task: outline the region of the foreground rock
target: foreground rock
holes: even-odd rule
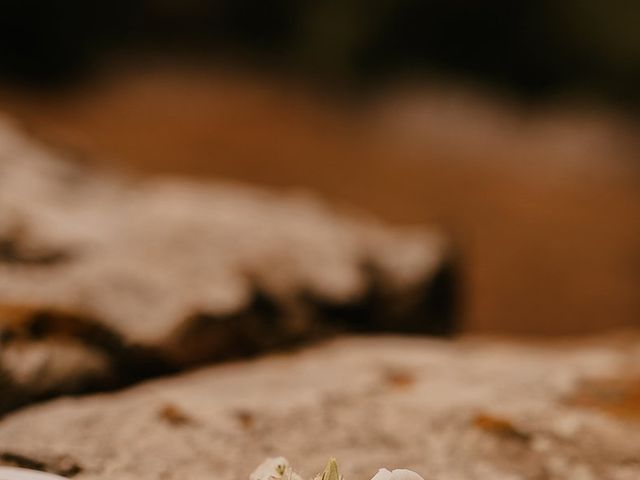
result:
[[[346,479],[367,480],[381,467],[413,469],[429,480],[548,480],[585,479],[629,480],[640,478],[640,394],[640,339],[608,344],[599,342],[553,346],[527,346],[487,340],[451,342],[380,337],[342,340],[295,354],[271,356],[260,360],[213,367],[167,379],[155,380],[118,393],[54,400],[13,413],[0,422],[0,457],[18,464],[26,461],[81,480],[210,479],[229,480],[246,478],[265,457],[285,456],[304,479],[312,477],[331,455],[337,457]]]
[[[439,234],[418,229],[390,229],[357,213],[337,212],[305,193],[279,194],[239,185],[163,179],[141,181],[96,170],[46,149],[1,122],[0,141],[0,411],[31,399],[58,393],[116,386],[156,373],[183,368],[191,364],[259,352],[345,329],[370,330],[445,331],[451,328],[452,282],[449,249]]]

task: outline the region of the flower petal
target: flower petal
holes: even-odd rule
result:
[[[286,472],[290,469],[289,462],[283,457],[267,458],[263,463],[259,465],[256,469],[250,476],[250,480],[267,480],[283,478]]]
[[[413,471],[406,469],[396,469],[391,472],[390,480],[425,480],[420,475]]]
[[[382,468],[373,476],[371,480],[390,480],[392,473],[392,472],[387,469],[383,468]]]

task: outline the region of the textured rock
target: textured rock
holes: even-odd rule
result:
[[[167,179],[141,180],[101,171],[46,149],[2,122],[0,129],[0,368],[3,392],[0,409],[32,398],[95,387],[115,386],[155,373],[181,368],[195,363],[248,354],[290,344],[346,328],[362,330],[386,329],[441,332],[451,326],[452,284],[448,247],[439,234],[419,229],[390,229],[360,214],[335,211],[304,192],[276,193],[240,185]]]
[[[285,456],[304,479],[313,477],[331,455],[337,457],[346,480],[370,479],[380,467],[413,469],[427,480],[546,480],[587,479],[628,480],[640,478],[640,429],[637,422],[640,399],[633,393],[640,384],[640,339],[553,345],[530,345],[483,339],[451,342],[431,340],[381,337],[339,340],[295,354],[270,356],[259,360],[216,366],[166,379],[158,379],[115,393],[52,400],[8,415],[0,423],[0,456],[11,454],[59,472],[60,459],[73,466],[78,480],[123,479],[243,479],[266,457]],[[601,379],[617,379],[615,389]]]

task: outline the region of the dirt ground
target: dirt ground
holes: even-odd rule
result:
[[[568,103],[529,107],[507,99],[455,87],[395,86],[359,100],[313,92],[293,82],[238,73],[164,68],[123,70],[91,86],[64,94],[48,95],[0,89],[0,108],[20,119],[39,136],[107,163],[147,173],[224,177],[282,188],[312,188],[336,203],[346,203],[398,223],[436,223],[449,232],[460,254],[464,327],[468,331],[550,334],[581,333],[638,325],[640,313],[640,167],[637,125],[606,109]]]

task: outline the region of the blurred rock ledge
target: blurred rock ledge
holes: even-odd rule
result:
[[[637,327],[640,316],[640,268],[640,132],[637,122],[606,106],[579,99],[561,98],[545,103],[524,104],[503,95],[445,81],[393,83],[366,96],[343,97],[264,72],[227,70],[222,66],[208,68],[171,63],[152,65],[117,65],[102,79],[65,92],[41,94],[0,87],[0,105],[53,145],[67,145],[106,166],[131,168],[143,175],[167,173],[216,179],[220,177],[278,188],[303,187],[362,209],[395,224],[443,225],[452,234],[462,258],[464,308],[462,322],[466,332],[554,335],[584,334]]]
[[[449,333],[455,328],[455,270],[449,244],[439,233],[419,228],[389,228],[361,214],[336,211],[305,192],[277,193],[243,185],[218,182],[201,183],[168,178],[139,180],[104,171],[48,149],[18,132],[4,119],[0,125],[0,410],[52,395],[116,387],[155,374],[173,371],[194,364],[245,355],[288,346],[343,330]]]

